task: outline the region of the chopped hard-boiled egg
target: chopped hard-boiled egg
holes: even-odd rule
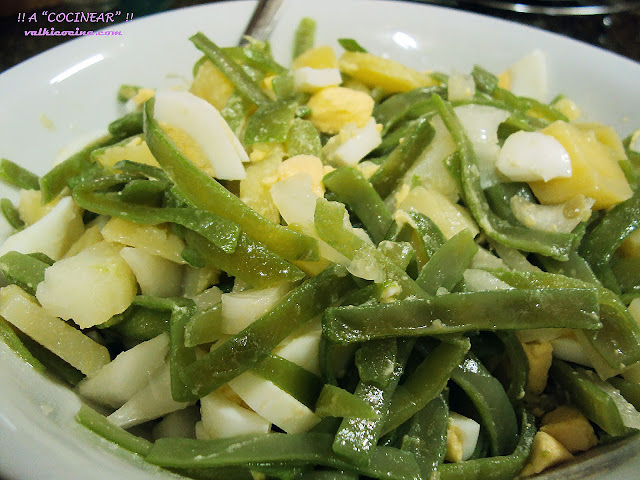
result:
[[[319,423],[321,419],[311,410],[291,395],[282,390],[273,383],[251,372],[247,371],[229,382],[229,387],[254,411],[264,418],[280,428],[287,433],[299,433],[307,431]]]
[[[171,391],[171,381],[169,364],[166,360],[163,365],[158,368],[150,378],[146,386],[133,395],[124,405],[107,417],[107,419],[116,425],[125,428],[129,428],[163,416],[169,413],[186,408],[191,403],[185,402],[178,402],[174,400]]]
[[[296,57],[291,68],[296,69],[307,67],[318,69],[332,69],[338,67],[338,61],[333,48],[329,46],[319,46],[308,50]]]
[[[321,197],[313,190],[311,174],[305,173],[298,173],[276,182],[271,188],[271,195],[285,222],[289,225],[295,225],[304,233],[318,239],[320,256],[330,261],[343,264],[348,263],[348,259],[319,238],[315,228],[314,221],[316,202]]]
[[[273,351],[273,353],[292,362],[317,375],[321,374],[319,359],[319,348],[322,335],[322,328],[319,322],[312,322],[310,327],[304,326],[302,333],[295,332],[280,343]]]
[[[536,433],[533,441],[531,451],[526,464],[520,474],[523,478],[529,476],[539,473],[548,468],[555,465],[572,459],[573,456],[560,442],[550,435],[542,431]]]
[[[472,419],[466,417],[455,412],[450,412],[447,436],[447,449],[445,459],[452,462],[459,462],[467,460],[472,456],[477,444],[480,429],[480,425]]]
[[[140,88],[133,97],[128,100],[125,107],[128,111],[139,111],[144,103],[155,95],[155,90],[150,88]]]
[[[312,191],[319,197],[324,197],[325,188],[322,180],[325,174],[333,169],[330,167],[324,166],[321,159],[312,155],[297,155],[286,160],[279,164],[277,172],[277,178],[271,178],[265,179],[265,182],[272,184],[277,182],[294,176],[301,173],[309,175],[311,179]]]
[[[169,337],[166,332],[154,338],[141,343],[132,348],[121,353],[112,361],[93,374],[82,380],[77,386],[78,393],[84,397],[105,405],[115,408],[119,408],[123,405],[140,390],[148,384],[150,378],[165,362],[165,358],[169,350]]]
[[[140,163],[159,167],[159,165],[146,144],[141,135],[121,141],[114,145],[95,150],[91,155],[92,159],[107,167],[111,168],[118,162],[124,160],[128,160]]]
[[[120,247],[108,242],[100,242],[71,257],[60,260],[46,269],[44,279],[37,287],[36,296],[41,305],[51,314],[66,319],[71,319],[81,328],[88,328],[105,322],[115,315],[123,312],[131,303],[137,292],[136,278],[127,263],[119,254]]]
[[[371,96],[363,92],[347,88],[334,86],[322,89],[315,93],[306,104],[312,110],[308,118],[322,133],[337,134],[347,123],[353,123],[359,128],[364,127],[369,120],[373,111],[374,101]]]
[[[527,357],[529,365],[529,374],[528,378],[527,391],[535,395],[539,395],[545,390],[548,378],[548,374],[552,361],[552,353],[553,349],[550,342],[533,342],[521,344]]]
[[[458,198],[458,185],[447,169],[445,159],[455,152],[456,148],[453,140],[447,128],[444,124],[440,116],[435,116],[431,122],[435,132],[433,139],[424,151],[405,175],[399,189],[395,189],[397,193],[406,188],[407,194],[409,188],[417,180],[421,185],[431,187],[443,194],[452,201],[456,202]]]
[[[578,224],[589,219],[592,213],[591,209],[595,201],[582,195],[577,195],[566,202],[556,205],[542,205],[531,202],[522,197],[516,195],[511,198],[510,203],[511,209],[514,215],[522,224],[531,229],[545,231],[567,233],[571,232]]]
[[[355,165],[382,142],[379,129],[373,117],[371,117],[364,127],[358,128],[353,124],[348,124],[340,130],[340,132],[329,140],[323,148],[323,153],[327,161],[336,166]]]
[[[574,407],[563,405],[548,413],[542,419],[542,425],[540,430],[550,435],[560,442],[569,452],[574,453],[588,450],[597,444],[598,440],[595,434],[593,427],[589,421],[579,410]]]
[[[546,55],[540,50],[537,49],[522,57],[508,68],[500,77],[501,82],[499,86],[509,89],[516,95],[528,97],[544,102],[548,101],[549,89],[548,73]]]
[[[476,157],[481,179],[481,185],[483,189],[500,182],[501,180],[496,169],[496,160],[500,151],[497,134],[499,125],[509,117],[509,113],[505,110],[485,105],[468,104],[456,107],[454,110],[472,144]]]
[[[54,260],[59,260],[69,248],[84,232],[81,210],[71,197],[65,197],[52,209],[44,216],[28,227],[8,237],[0,249],[0,256],[10,251],[15,251],[26,254],[40,252],[45,254]]]
[[[202,418],[202,426],[207,439],[227,438],[239,435],[243,435],[264,433],[268,433],[271,427],[271,423],[253,411],[246,408],[231,400],[225,395],[219,391],[215,391],[200,399],[200,406]]]
[[[202,149],[207,156],[217,178],[229,180],[238,180],[245,177],[245,172],[242,163],[250,161],[242,145],[215,107],[203,99],[188,92],[166,90],[155,93],[154,118],[159,122],[164,122],[182,130],[192,138]]]
[[[498,156],[496,166],[501,173],[511,180],[523,182],[537,181],[541,180],[546,182],[555,178],[564,178],[572,176],[572,166],[569,154],[562,144],[552,136],[539,132],[518,131],[510,135],[506,140]]]
[[[279,286],[263,289],[251,289],[238,292],[224,293],[221,298],[222,306],[222,323],[221,328],[223,333],[232,334],[238,333],[254,321],[269,311],[287,292],[290,288],[289,284],[283,284]]]
[[[615,149],[599,140],[597,131],[591,129],[587,129],[561,121],[557,121],[542,129],[542,133],[552,136],[561,143],[570,156],[572,168],[572,176],[564,178],[556,178],[549,181],[538,181],[530,182],[530,186],[540,203],[547,204],[556,204],[564,202],[578,194],[582,194],[595,200],[594,209],[604,209],[615,205],[631,197],[632,191],[626,178],[619,164],[619,157]]]
[[[340,70],[336,68],[323,68],[323,69],[307,67],[301,67],[293,70],[294,89],[301,92],[307,92],[312,93],[326,87],[339,85],[342,81]]]
[[[448,90],[448,101],[467,100],[471,98],[475,95],[476,87],[472,76],[454,72],[449,77],[447,86]]]

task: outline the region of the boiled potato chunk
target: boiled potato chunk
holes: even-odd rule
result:
[[[0,316],[37,342],[86,375],[91,375],[110,362],[110,358],[108,350],[75,328],[48,312],[38,304],[34,298],[15,285],[10,285],[0,289]]]
[[[571,177],[554,179],[547,182],[539,181],[530,183],[531,188],[540,202],[544,204],[556,204],[564,202],[577,195],[582,194],[595,200],[594,209],[603,209],[611,207],[631,197],[632,192],[623,172],[618,163],[619,157],[616,149],[604,143],[599,139],[610,139],[606,132],[600,130],[586,129],[561,121],[557,121],[542,130],[543,133],[553,136],[560,142],[570,155],[573,173]]]
[[[182,281],[183,273],[182,266],[156,255],[152,255],[140,248],[128,247],[124,247],[120,252],[121,257],[125,260],[135,275],[142,294],[161,297],[165,297],[180,296],[182,289]]]
[[[234,89],[233,85],[209,60],[205,60],[198,68],[196,75],[190,89],[191,93],[205,100],[219,110],[225,106],[231,95]]]
[[[38,285],[36,296],[41,305],[51,314],[66,319],[71,319],[82,328],[88,328],[106,322],[114,315],[123,312],[131,303],[137,292],[136,278],[128,265],[119,254],[119,247],[107,242],[101,242],[72,257],[61,260],[46,269],[44,280]]]
[[[184,242],[178,237],[170,232],[168,228],[164,225],[141,225],[117,218],[111,218],[103,228],[101,232],[105,240],[133,247],[141,248],[150,254],[159,256],[179,264],[186,263],[181,256],[182,249],[184,248]]]
[[[437,85],[436,81],[432,79],[430,75],[419,72],[402,64],[392,60],[361,52],[345,52],[339,60],[339,66],[341,71],[370,87],[379,87],[389,93],[406,92],[419,87]]]

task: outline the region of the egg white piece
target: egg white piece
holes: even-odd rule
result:
[[[549,87],[548,72],[546,56],[541,50],[537,49],[521,58],[508,68],[510,75],[510,90],[516,95],[528,97],[544,102],[548,101],[549,91]]]
[[[362,128],[358,128],[353,124],[349,124],[342,129],[339,134],[331,138],[324,147],[323,151],[327,159],[332,165],[341,166],[347,165],[354,166],[363,158],[374,149],[382,142],[380,134],[376,125],[375,119],[372,116],[367,123]]]
[[[330,68],[320,69],[308,67],[302,67],[293,70],[293,78],[295,91],[308,92],[312,93],[324,87],[341,85],[342,80],[339,69],[335,68]]]
[[[450,424],[452,429],[456,430],[458,437],[461,441],[462,453],[462,461],[468,460],[472,456],[477,444],[480,428],[479,423],[469,418],[454,412],[450,412]]]
[[[168,123],[183,130],[199,144],[207,155],[215,172],[216,178],[228,180],[238,180],[246,178],[246,174],[242,162],[249,162],[249,158],[242,145],[215,107],[203,99],[185,91],[164,90],[156,92],[155,98],[154,117],[157,121]]]
[[[521,181],[526,182],[542,180],[546,182],[555,178],[572,177],[572,168],[570,155],[558,140],[551,136],[538,132],[517,131],[508,137],[499,153],[496,165],[499,171],[513,181]]]

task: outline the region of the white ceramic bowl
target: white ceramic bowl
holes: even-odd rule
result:
[[[188,84],[198,52],[186,39],[200,30],[222,45],[236,44],[255,3],[239,1],[198,7],[156,15],[113,27],[123,33],[119,36],[98,36],[81,38],[49,51],[0,74],[0,155],[20,163],[40,174],[48,171],[60,150],[73,140],[93,135],[121,114],[114,97],[122,82],[155,87]],[[369,49],[420,69],[469,72],[476,63],[496,73],[535,48],[543,49],[549,59],[551,91],[568,95],[580,105],[589,118],[612,125],[624,136],[640,124],[640,65],[602,50],[552,34],[487,17],[427,5],[382,1],[349,0],[293,1],[286,2],[271,38],[276,58],[287,64],[294,27],[304,15],[317,19],[317,44],[333,44],[338,37],[354,37]],[[37,374],[15,357],[0,341],[0,476],[22,480],[91,478],[95,480],[173,478],[119,450],[77,425],[73,419],[80,403],[71,391]],[[629,440],[568,468],[549,474],[548,478],[628,479],[638,477],[640,441]],[[0,185],[0,197],[16,198],[16,193]],[[44,126],[51,120],[53,128]]]

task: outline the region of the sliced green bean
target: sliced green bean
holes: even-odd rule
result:
[[[434,296],[439,288],[444,288],[451,292],[457,284],[462,280],[464,271],[469,268],[474,257],[478,250],[471,233],[466,229],[460,232],[446,242],[443,246],[439,248],[422,269],[416,281],[424,291]]]
[[[376,411],[362,399],[355,395],[341,388],[331,385],[325,385],[317,398],[315,413],[323,418],[328,416],[335,417],[373,419],[377,417]]]
[[[10,200],[6,198],[2,198],[0,201],[0,209],[2,213],[8,224],[15,230],[19,230],[25,227],[25,223],[21,218],[19,212]]]
[[[628,433],[628,429],[624,424],[620,411],[611,397],[587,376],[584,372],[573,369],[566,363],[555,358],[551,367],[550,374],[562,387],[568,394],[571,400],[586,417],[612,436],[623,436]]]
[[[277,100],[277,101],[261,105],[249,118],[244,135],[244,145],[250,145],[258,143],[285,142],[287,138],[298,107],[297,102],[290,100]]]
[[[18,285],[28,293],[34,295],[38,284],[43,281],[46,268],[51,265],[30,255],[23,254],[15,251],[9,251],[0,258],[0,270],[8,282]]]
[[[288,260],[313,260],[318,258],[317,240],[269,221],[247,206],[238,198],[188,160],[162,130],[153,118],[153,100],[145,103],[145,133],[148,146],[158,161],[172,179],[184,197],[196,207],[210,212],[235,223],[248,235],[254,238],[276,253]]]
[[[425,298],[427,295],[404,271],[399,268],[386,256],[350,231],[345,228],[344,223],[345,207],[340,203],[327,201],[323,199],[318,199],[316,204],[315,217],[315,227],[320,238],[344,255],[349,259],[353,259],[358,251],[377,267],[383,270],[388,280],[396,281],[402,290],[400,296],[405,297],[412,295]]]
[[[373,408],[377,415],[376,419],[358,418],[345,418],[336,434],[333,444],[333,451],[342,457],[347,458],[356,465],[363,466],[370,464],[373,451],[381,435],[386,419],[388,410],[409,356],[414,344],[413,340],[393,340],[384,344],[390,346],[397,342],[397,351],[396,360],[391,368],[386,369],[387,380],[384,387],[379,387],[372,383],[360,380],[354,394]],[[368,361],[375,362],[381,359],[385,360],[382,367],[388,366],[384,355],[375,355]]]
[[[154,207],[126,203],[120,200],[122,196],[116,193],[96,193],[97,189],[107,188],[112,184],[120,183],[118,177],[114,176],[110,179],[103,179],[86,184],[77,186],[73,190],[73,197],[77,204],[92,212],[119,218],[139,224],[154,225],[165,223],[176,223],[202,235],[225,252],[231,254],[235,251],[240,233],[240,228],[233,222],[220,217],[205,210],[189,207],[184,208]]]
[[[185,346],[196,346],[201,344],[210,343],[220,338],[223,334],[221,329],[222,317],[222,304],[218,303],[212,307],[201,312],[197,312],[185,326]]]
[[[352,52],[356,52],[367,53],[367,50],[358,43],[355,39],[351,38],[340,38],[337,40],[339,44],[344,50]]]
[[[443,391],[454,370],[461,363],[470,347],[469,339],[463,338],[450,343],[441,343],[431,352],[427,356],[396,390],[391,403],[386,421],[383,430],[384,434],[396,428],[424,408]]]
[[[592,289],[570,288],[542,288],[535,290],[509,290],[446,294],[426,299],[409,299],[379,304],[328,308],[323,316],[323,332],[330,340],[342,344],[399,336],[435,335],[483,330],[504,330],[546,328],[566,328],[599,329],[602,325],[599,321],[598,294]]]
[[[42,203],[46,204],[53,200],[68,184],[70,179],[79,175],[84,171],[90,168],[94,164],[90,159],[92,151],[115,143],[121,139],[110,135],[106,135],[88,145],[62,162],[53,167],[50,171],[40,178],[39,182],[42,193]]]
[[[341,167],[326,175],[323,179],[325,186],[337,195],[337,200],[349,207],[358,217],[376,244],[384,239],[393,221],[391,214],[385,204],[376,191],[358,170],[352,167]]]
[[[126,138],[143,133],[143,116],[142,112],[131,112],[116,120],[110,123],[108,127],[109,133],[115,137]]]
[[[532,415],[525,411],[522,414],[519,442],[514,452],[508,456],[491,457],[471,460],[455,463],[443,463],[437,468],[441,480],[510,480],[517,476],[524,466],[530,454],[532,442],[536,432],[535,421]]]
[[[637,190],[631,198],[617,205],[606,214],[584,238],[580,248],[580,253],[589,264],[598,278],[603,282],[605,286],[610,287],[606,281],[605,271],[609,269],[612,256],[616,250],[628,236],[640,227],[640,190]]]
[[[640,360],[640,328],[619,298],[609,290],[599,286],[576,279],[554,274],[541,272],[520,272],[501,270],[491,270],[492,274],[501,280],[517,288],[592,288],[597,292],[600,309],[600,320],[603,328],[583,332],[587,339],[608,366],[615,372],[621,372],[624,368]]]
[[[211,440],[207,441],[175,438],[163,438],[156,441],[146,458],[151,463],[159,466],[185,468],[201,468],[274,462],[298,465],[312,464],[348,470],[354,470],[363,475],[374,478],[396,480],[417,480],[419,473],[415,461],[411,455],[397,449],[378,447],[373,448],[372,461],[368,466],[355,467],[334,454],[331,449],[332,438],[331,434],[315,433],[291,434],[273,433],[269,434],[236,437],[229,439]]]
[[[224,271],[231,276],[238,278],[257,288],[272,286],[285,282],[295,282],[304,278],[305,274],[302,270],[271,252],[263,245],[251,239],[241,232],[235,251],[230,254],[225,252],[203,237],[191,231],[185,235],[186,244],[203,264],[198,266],[210,265]],[[183,257],[186,250],[183,250]]]
[[[299,56],[313,47],[316,28],[316,22],[313,18],[305,17],[300,20],[300,21],[295,31],[292,53],[292,57],[294,60]]]
[[[496,378],[492,376],[480,361],[471,354],[462,363],[453,370],[451,378],[468,395],[479,414],[483,426],[489,437],[492,456],[511,454],[517,443],[517,420],[510,400],[502,385]]]
[[[185,368],[184,376],[191,385],[191,389],[199,398],[218,388],[267,357],[276,346],[296,329],[321,313],[341,296],[353,288],[353,281],[343,268],[338,266],[331,266],[288,293],[272,310],[226,341],[222,345]]]
[[[323,386],[320,378],[316,375],[296,364],[282,357],[272,354],[270,354],[252,368],[252,371],[264,379],[273,383],[279,388],[293,397],[311,409],[315,408],[318,398]]]
[[[107,420],[106,417],[100,414],[86,405],[82,405],[76,415],[76,421],[101,437],[131,452],[142,456],[146,456],[152,448],[151,442],[140,437],[130,433]]]
[[[266,93],[254,82],[240,66],[226,55],[224,51],[202,33],[199,32],[188,39],[227,77],[227,78],[241,94],[258,106],[264,105],[270,103],[270,100]]]
[[[322,145],[318,131],[310,121],[297,118],[293,120],[286,141],[286,145],[287,153],[290,157],[298,155],[309,155],[320,156]]]
[[[386,198],[396,187],[406,172],[419,157],[432,140],[435,134],[435,130],[426,118],[421,118],[416,124],[410,135],[392,151],[388,157],[369,179],[374,188],[382,198]]]
[[[476,164],[476,160],[472,145],[465,133],[450,104],[444,101],[439,96],[433,95],[440,115],[453,138],[460,155],[461,165],[461,177],[463,189],[463,196],[472,215],[487,235],[496,241],[513,248],[530,252],[534,252],[562,260],[566,260],[573,246],[575,239],[574,235],[561,233],[537,231],[521,226],[513,225],[499,217],[490,209],[485,195],[480,184],[480,174]]]
[[[8,184],[21,189],[25,189],[40,190],[39,176],[31,172],[17,164],[7,159],[3,158],[0,161],[0,180]]]
[[[413,453],[420,469],[421,478],[430,479],[432,475],[443,462],[447,449],[447,439],[449,424],[449,407],[443,393],[432,400],[409,420],[409,429],[402,439],[402,449]]]

